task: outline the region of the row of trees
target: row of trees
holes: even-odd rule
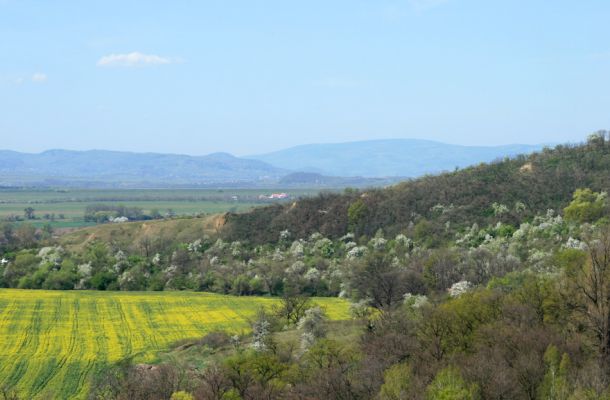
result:
[[[126,218],[127,220],[134,221],[157,219],[176,216],[173,209],[169,208],[163,212],[156,208],[151,210],[147,214],[141,207],[129,207],[121,205],[105,204],[93,204],[86,207],[84,215],[84,221],[89,222],[104,223],[112,220],[116,218]]]

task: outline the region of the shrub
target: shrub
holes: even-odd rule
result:
[[[194,400],[194,397],[190,394],[187,392],[183,391],[179,391],[172,394],[170,400]]]

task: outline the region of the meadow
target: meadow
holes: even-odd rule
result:
[[[89,205],[99,203],[141,208],[145,214],[157,209],[162,215],[170,210],[177,215],[193,215],[219,213],[230,211],[246,211],[258,205],[267,204],[272,200],[259,200],[260,195],[268,196],[272,193],[287,192],[293,198],[315,195],[320,190],[312,189],[165,189],[6,189],[0,189],[0,219],[15,217],[23,217],[25,208],[32,206],[36,219],[29,221],[39,227],[47,223],[56,228],[73,228],[94,225],[94,223],[84,221],[85,208]],[[54,214],[55,218],[50,222],[44,214]]]
[[[135,362],[154,362],[157,353],[168,348],[171,344],[182,339],[202,337],[207,332],[218,330],[239,333],[249,331],[248,321],[260,306],[270,307],[277,299],[258,297],[239,297],[204,293],[182,292],[101,292],[23,290],[1,289],[0,294],[0,388],[10,388],[26,398],[86,398],[90,378],[110,363],[133,357]],[[331,319],[339,320],[349,318],[347,302],[334,298],[318,298],[314,301],[324,308]]]

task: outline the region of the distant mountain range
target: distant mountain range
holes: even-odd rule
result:
[[[51,150],[36,154],[29,154],[10,151],[0,151],[0,184],[9,185],[38,184],[63,185],[61,184],[92,186],[100,185],[123,186],[174,186],[200,184],[208,185],[219,184],[253,184],[269,182],[276,182],[289,172],[261,161],[238,158],[226,153],[216,153],[204,156],[195,156],[149,153],[136,153],[98,150],[84,151]]]
[[[142,187],[242,187],[297,186],[304,187],[381,186],[393,183],[407,177],[414,177],[524,153],[529,153],[541,149],[543,145],[515,145],[491,147],[459,146],[423,140],[403,139],[328,144],[316,144],[299,146],[267,154],[241,158],[225,153],[216,153],[204,156],[124,152],[97,150],[85,151],[51,150],[36,154],[22,153],[0,149],[0,186]]]
[[[245,158],[262,161],[277,167],[293,171],[314,172],[326,175],[337,176],[386,177],[394,176],[417,177],[426,174],[452,170],[456,167],[463,167],[519,154],[527,154],[542,149],[544,145],[524,145],[520,144],[500,146],[466,146],[447,144],[428,140],[410,139],[390,139],[328,144],[311,144],[298,146],[266,154],[250,156]]]

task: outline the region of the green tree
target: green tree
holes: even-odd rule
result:
[[[85,256],[86,260],[90,262],[94,273],[102,271],[106,269],[112,265],[112,261],[109,254],[108,247],[104,243],[96,241],[90,244],[87,248]]]
[[[570,392],[569,382],[567,377],[570,361],[569,356],[564,353],[561,357],[559,351],[556,346],[550,345],[547,349],[544,355],[544,360],[547,371],[539,390],[539,400],[565,400],[569,398]]]
[[[180,391],[178,392],[174,392],[171,397],[170,400],[194,400],[194,397],[189,393],[184,391]]]
[[[106,271],[101,271],[92,276],[90,283],[91,287],[98,290],[111,290],[111,286],[116,282],[116,276],[112,272]]]
[[[4,271],[3,276],[5,283],[10,287],[16,287],[19,280],[23,277],[34,272],[39,265],[40,259],[34,255],[24,252],[20,252],[16,257],[13,263],[9,264]]]
[[[46,279],[42,285],[42,289],[59,290],[69,290],[74,288],[74,286],[78,280],[76,273],[69,268],[62,266],[61,270],[57,271],[53,271],[49,273]]]
[[[380,400],[400,400],[408,398],[409,390],[412,384],[413,377],[411,367],[405,363],[395,364],[385,371],[384,376],[384,381],[380,391]]]
[[[285,385],[283,380],[286,370],[286,366],[274,355],[268,353],[250,352],[242,352],[228,358],[224,362],[224,367],[226,375],[231,385],[239,394],[240,398],[277,398]]]
[[[363,230],[367,214],[368,214],[368,208],[362,199],[358,199],[348,207],[348,229],[356,234],[357,236],[363,233]]]
[[[456,368],[449,367],[440,371],[436,376],[432,382],[427,388],[426,393],[426,400],[474,400],[479,399],[479,390],[477,384],[468,384],[462,377],[460,373]]]
[[[590,189],[586,188],[587,189],[578,189],[574,192],[572,201],[564,210],[564,215],[567,220],[569,220],[581,223],[590,222],[595,222],[605,214],[607,210],[607,193],[603,192],[599,193],[594,192]]]

